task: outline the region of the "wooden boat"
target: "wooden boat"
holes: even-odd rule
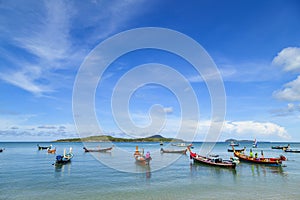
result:
[[[71,147],[68,153],[66,153],[66,149],[64,149],[64,153],[65,154],[61,155],[56,156],[56,160],[55,165],[59,165],[69,163],[73,157],[72,149]]]
[[[228,168],[235,169],[236,165],[236,162],[234,162],[231,160],[223,160],[222,158],[218,157],[212,157],[212,158],[199,155],[191,151],[190,147],[188,146],[187,148],[190,153],[190,157],[195,163],[199,163],[211,166],[226,168]]]
[[[52,149],[48,149],[47,152],[53,154],[57,153],[56,152],[56,148]]]
[[[263,157],[259,158],[251,157],[244,154],[244,152],[239,152],[234,150],[234,148],[233,146],[234,156],[235,156],[239,158],[241,162],[242,161],[251,163],[260,164],[276,166],[279,166],[283,163],[281,162],[287,159],[283,156],[281,156],[277,158],[267,158]]]
[[[284,149],[285,152],[290,153],[300,153],[300,150],[296,149],[292,149],[288,148],[289,149]]]
[[[180,143],[173,143],[170,145],[180,147],[186,147],[190,146],[190,148],[194,148],[192,146],[192,144]]]
[[[41,146],[38,144],[37,143],[38,150],[42,150],[51,149],[52,147],[52,145],[48,146]]]
[[[289,147],[287,146],[273,146],[270,148],[275,149],[287,149]]]
[[[87,152],[104,152],[111,151],[113,147],[105,148],[98,148],[88,149],[85,147],[83,147],[84,151]]]
[[[240,152],[245,151],[246,148],[245,147],[242,149],[235,149],[235,151]],[[228,152],[233,152],[233,149],[228,149]]]
[[[186,154],[187,150],[188,149],[178,150],[166,150],[162,148],[161,148],[160,152],[163,153],[175,153]]]
[[[134,157],[137,163],[145,165],[149,165],[151,160],[152,160],[152,159],[149,152],[148,151],[146,155],[144,155],[143,149],[141,153],[138,149],[138,146],[136,146],[136,151],[134,153]]]

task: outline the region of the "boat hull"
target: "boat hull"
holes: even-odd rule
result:
[[[190,154],[190,158],[193,159],[194,163],[198,163],[210,166],[217,167],[232,169],[235,169],[236,165],[236,163],[229,160],[221,160],[223,159],[216,157],[218,158],[210,158],[203,156],[197,154],[192,152],[189,146],[187,148]]]
[[[101,149],[88,149],[85,147],[83,147],[84,151],[87,152],[104,152],[111,151],[113,147]]]
[[[49,146],[43,146],[37,145],[39,151],[40,150],[44,150],[51,149],[52,146],[51,145]]]
[[[161,147],[161,151],[160,149],[161,153],[173,153],[186,154],[187,150],[188,149],[180,150],[166,150],[162,148]]]
[[[250,157],[243,154],[241,154],[238,152],[234,151],[234,155],[240,159],[240,161],[251,163],[266,165],[273,166],[279,166],[283,163],[282,162],[281,158],[250,158]]]
[[[288,150],[284,150],[285,152],[290,153],[300,153],[300,150],[290,150],[286,149]]]
[[[145,158],[144,156],[136,155],[134,156],[137,163],[145,165],[149,165],[151,160],[151,158]]]
[[[285,148],[286,148],[287,150],[288,146],[272,146],[271,149],[281,149],[281,150]]]
[[[66,164],[72,161],[70,160],[73,158],[73,154],[72,153],[68,153],[68,154],[61,156],[63,155],[60,155],[56,156],[56,160],[55,164],[58,165]]]
[[[220,162],[221,163],[216,162],[218,163],[206,161],[204,160],[208,158],[204,157],[201,156],[201,158],[197,157],[199,158],[191,156],[192,160],[193,158],[194,163],[197,163],[210,166],[225,168],[235,169],[236,168],[236,164],[232,162],[227,161],[229,162],[228,163]]]

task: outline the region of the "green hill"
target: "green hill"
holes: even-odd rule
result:
[[[120,138],[114,137],[107,135],[102,135],[98,136],[92,136],[83,138],[79,138],[61,139],[54,141],[57,142],[104,142],[108,141],[113,142],[184,142],[184,141],[180,139],[168,138],[164,138],[164,137],[160,135],[156,135],[144,138]]]

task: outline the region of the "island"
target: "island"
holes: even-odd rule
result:
[[[230,142],[228,143],[233,142],[238,143],[236,142],[241,143],[243,142],[244,143],[248,142],[252,142],[255,140],[242,140],[232,139],[233,138],[225,140],[225,142]]]
[[[154,135],[149,137],[141,138],[122,138],[114,137],[107,135],[101,135],[97,136],[91,136],[83,138],[76,138],[60,139],[53,142],[184,142],[183,140],[174,138],[166,138],[160,135]]]

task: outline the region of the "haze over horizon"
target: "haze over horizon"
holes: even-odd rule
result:
[[[219,141],[223,141],[230,138],[251,140],[255,138],[259,141],[282,141],[287,142],[300,141],[299,127],[300,115],[300,27],[300,2],[295,0],[255,1],[212,1],[206,0],[183,2],[185,1],[96,1],[22,1],[14,0],[0,2],[0,88],[1,93],[0,104],[0,141],[52,141],[58,139],[79,137],[74,123],[72,107],[73,88],[78,70],[90,52],[99,44],[114,35],[130,29],[148,27],[158,27],[172,29],[188,36],[203,46],[214,61],[219,70],[223,80],[226,94],[226,115]],[[130,133],[123,134],[114,119],[111,107],[111,97],[120,78],[137,66],[148,63],[159,63],[172,67],[188,80],[198,99],[200,121],[190,120],[181,121],[181,112],[180,103],[174,94],[168,88],[155,84],[144,85],[134,92],[128,103],[132,121],[139,127],[147,126],[151,121],[148,111],[153,105],[160,104],[166,117],[166,124],[160,133],[152,132],[140,133],[141,138],[158,134],[164,137],[175,137],[180,123],[185,124],[187,134],[193,128],[198,127],[195,140],[203,142],[211,122],[211,97],[205,81],[186,60],[169,52],[155,49],[143,49],[128,53],[115,60],[104,73],[95,93],[95,111],[103,132],[90,131],[91,135],[99,135],[108,134],[115,137],[129,137]],[[152,67],[149,72],[162,79],[168,79],[168,75],[159,70],[154,71]],[[144,78],[147,74],[140,74],[140,79]],[[216,74],[211,74],[212,80]],[[119,116],[126,115],[120,112]]]

